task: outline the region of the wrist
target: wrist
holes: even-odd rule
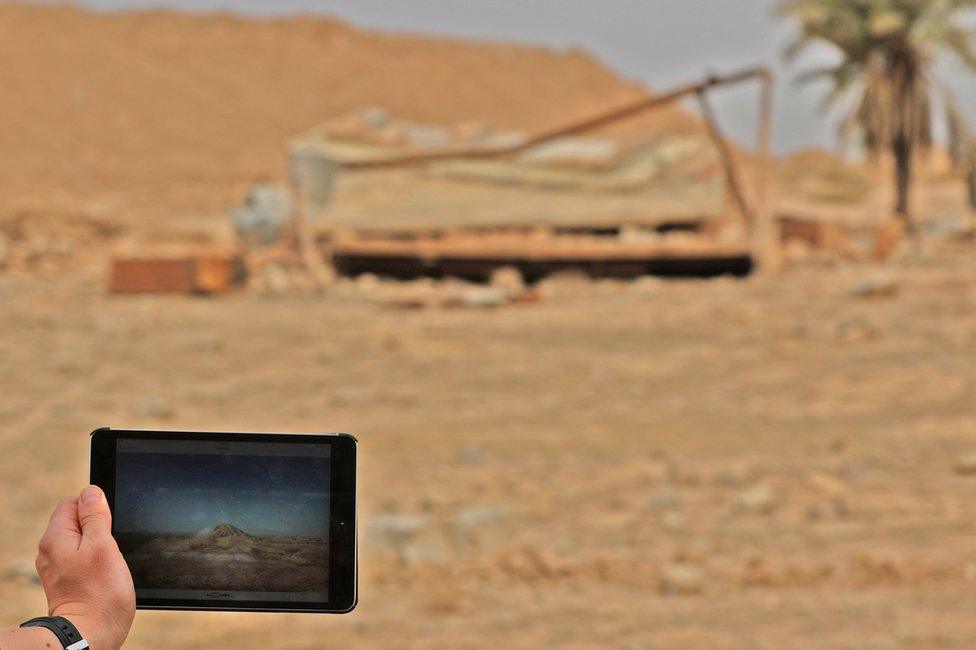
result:
[[[55,610],[51,616],[61,616],[69,620],[78,630],[93,650],[118,650],[121,646],[121,641],[114,638],[107,626],[96,619],[86,615],[73,613],[59,610]]]

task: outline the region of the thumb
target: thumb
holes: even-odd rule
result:
[[[103,493],[100,488],[93,486],[88,486],[81,492],[78,502],[78,516],[83,538],[99,539],[111,536],[111,513]]]

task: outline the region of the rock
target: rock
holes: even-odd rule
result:
[[[451,130],[445,127],[436,125],[416,124],[405,124],[400,124],[403,135],[409,144],[423,149],[442,148],[450,144],[452,136]]]
[[[783,258],[790,262],[800,262],[810,257],[813,252],[813,248],[808,242],[798,239],[788,239],[783,246]]]
[[[858,319],[842,321],[837,328],[836,337],[839,341],[851,343],[862,343],[877,340],[880,336],[879,330],[871,324],[865,321]]]
[[[765,483],[761,483],[746,490],[739,495],[737,506],[743,511],[760,514],[767,514],[773,511],[777,505],[777,496],[772,487]]]
[[[848,447],[848,443],[846,439],[842,438],[836,438],[831,441],[828,447],[830,452],[836,454],[840,454],[846,452]]]
[[[172,419],[175,414],[175,410],[170,402],[161,396],[145,396],[139,400],[135,408],[135,412],[138,418],[142,419],[163,420]]]
[[[340,296],[345,298],[356,297],[358,293],[355,281],[351,278],[343,276],[338,276],[332,286],[331,291],[334,295]]]
[[[499,521],[510,515],[510,510],[507,506],[500,504],[473,506],[459,508],[455,511],[451,521],[455,548],[459,551],[478,547],[480,538],[479,529],[497,529]]]
[[[548,276],[541,280],[536,287],[541,298],[546,299],[574,297],[587,292],[591,287],[591,279],[585,273],[578,271],[562,271]]]
[[[668,469],[668,478],[674,485],[694,487],[702,485],[702,477],[696,470],[685,467],[680,467],[672,462]]]
[[[814,473],[809,476],[808,481],[811,487],[822,495],[833,498],[842,497],[848,493],[847,485],[838,478],[828,474],[822,473]]]
[[[398,563],[405,566],[416,560],[438,555],[437,551],[431,552],[430,544],[423,544],[421,538],[430,532],[429,517],[418,515],[393,514],[375,516],[370,521],[368,527],[369,536],[379,545],[394,550]]]
[[[291,287],[291,279],[287,271],[278,264],[270,263],[261,267],[258,272],[253,275],[251,282],[254,289],[260,293],[271,295],[281,295],[287,292]]]
[[[662,239],[661,235],[652,229],[631,224],[623,224],[620,228],[618,235],[618,239],[622,242],[629,243],[645,243],[658,241]]]
[[[958,214],[953,215],[948,215],[935,219],[921,222],[919,225],[922,232],[928,235],[953,239],[965,239],[972,236],[976,230],[976,226],[971,218]]]
[[[968,452],[958,456],[955,462],[954,468],[957,473],[963,475],[976,475],[976,452]]]
[[[355,283],[358,290],[366,292],[371,292],[376,290],[380,285],[380,280],[377,275],[370,273],[364,273],[357,276],[355,280]]]
[[[662,510],[674,507],[677,503],[677,496],[675,490],[669,487],[666,487],[660,491],[653,497],[650,500],[648,504],[651,509]]]
[[[596,278],[590,281],[590,286],[594,291],[594,293],[619,294],[623,292],[631,290],[632,281],[624,279],[612,278]]]
[[[506,550],[499,554],[497,561],[498,568],[503,572],[522,581],[531,583],[571,574],[571,568],[547,551],[532,547],[527,546],[519,548]]]
[[[389,109],[381,106],[371,106],[360,109],[358,116],[364,125],[374,128],[381,128],[388,125],[391,121],[391,115]]]
[[[705,575],[701,568],[693,564],[679,563],[666,566],[662,572],[660,588],[663,593],[671,595],[694,595],[703,593],[705,586]]]
[[[445,306],[455,306],[471,308],[494,308],[502,306],[506,304],[510,301],[510,296],[506,290],[495,287],[470,286],[466,287],[455,293],[452,299],[445,301]]]
[[[493,131],[492,125],[480,121],[472,120],[468,120],[455,123],[452,130],[455,138],[466,141],[480,141],[485,139],[492,135]]]
[[[674,511],[668,511],[663,516],[661,521],[665,530],[672,532],[679,532],[685,529],[687,521],[685,517],[682,513]]]
[[[780,330],[784,338],[792,339],[801,341],[809,339],[811,334],[811,331],[807,324],[796,322],[786,326]]]
[[[533,304],[542,302],[542,297],[538,292],[533,289],[527,289],[524,292],[511,298],[511,303],[516,304]]]
[[[807,518],[813,520],[823,519],[828,513],[840,519],[849,516],[849,507],[847,501],[849,490],[845,482],[832,475],[824,473],[812,473],[808,480],[810,487],[826,499],[826,503],[816,504],[808,509]]]
[[[630,284],[630,288],[636,293],[648,295],[659,292],[665,284],[665,280],[655,276],[647,275],[643,275],[633,280]]]
[[[812,504],[806,508],[805,513],[806,519],[810,521],[820,521],[830,517],[838,519],[844,519],[850,515],[850,509],[845,499],[841,497],[835,497],[828,501]]]
[[[511,297],[517,297],[526,291],[526,285],[524,279],[520,271],[516,267],[510,266],[504,266],[494,270],[491,274],[490,279],[490,285],[495,288],[504,291]]]
[[[482,463],[485,457],[485,452],[480,446],[474,445],[463,445],[458,452],[458,458],[462,461],[467,463],[476,464]]]
[[[743,466],[732,466],[721,470],[716,474],[713,480],[715,485],[728,488],[739,488],[750,482],[753,478],[753,472],[750,468]]]
[[[900,289],[900,285],[897,279],[886,273],[876,273],[864,277],[854,284],[850,291],[851,295],[858,298],[875,298],[892,297],[898,294]]]
[[[25,246],[28,252],[28,256],[32,259],[40,258],[50,254],[53,250],[52,237],[42,234],[26,238]]]
[[[293,215],[293,204],[291,194],[287,187],[268,183],[258,183],[251,187],[242,204],[232,213],[231,217],[236,233],[241,240],[249,245],[268,245],[280,240],[287,230]]]
[[[396,514],[376,516],[371,519],[369,526],[372,532],[382,537],[387,537],[391,539],[398,539],[411,537],[424,528],[428,522],[427,517],[416,515],[407,515]]]
[[[492,522],[497,520],[509,514],[509,510],[508,506],[501,504],[492,504],[490,505],[483,505],[464,507],[459,508],[455,511],[453,519],[456,523],[464,527],[469,527]]]
[[[395,297],[382,301],[382,304],[386,307],[403,310],[418,310],[431,306],[429,302],[423,299],[414,297]]]
[[[818,504],[813,504],[807,507],[805,511],[805,516],[808,521],[819,521],[825,519],[827,515],[826,509],[822,504],[816,503]]]
[[[450,543],[452,552],[456,555],[468,555],[483,549],[510,542],[516,531],[512,508],[505,503],[495,503],[480,505],[464,506],[457,508],[447,524],[441,529]]]

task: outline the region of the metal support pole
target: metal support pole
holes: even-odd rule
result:
[[[750,209],[742,185],[736,161],[727,140],[721,130],[707,96],[707,88],[703,87],[696,92],[698,104],[709,134],[718,151],[725,177],[727,193],[732,197],[743,223],[746,232],[751,232],[755,226],[755,216]]]
[[[770,70],[762,69],[759,78],[761,83],[756,151],[756,160],[754,210],[755,226],[751,234],[754,252],[761,272],[774,271],[779,267],[780,261],[779,242],[772,216],[770,195],[771,147],[774,94],[774,79]]]

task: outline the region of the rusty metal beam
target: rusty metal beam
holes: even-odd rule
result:
[[[673,103],[693,94],[700,94],[716,87],[731,85],[751,80],[759,80],[767,84],[771,81],[771,73],[764,67],[754,67],[727,75],[712,75],[701,82],[683,85],[659,95],[644,97],[608,111],[537,133],[515,145],[485,149],[470,149],[416,154],[385,160],[349,162],[342,165],[347,169],[364,169],[398,167],[441,160],[481,158],[490,158],[515,154],[548,141],[585,132]]]
[[[696,93],[697,102],[708,132],[719,154],[725,177],[726,190],[734,202],[746,229],[751,228],[755,219],[745,196],[737,164],[730,146],[719,125],[705,90],[701,90]]]
[[[775,234],[771,208],[770,185],[772,127],[774,103],[774,78],[771,71],[764,69],[759,79],[761,83],[756,150],[756,162],[754,200],[754,222],[751,226],[750,233],[758,268],[762,272],[774,270],[779,267],[780,257],[778,244]]]

